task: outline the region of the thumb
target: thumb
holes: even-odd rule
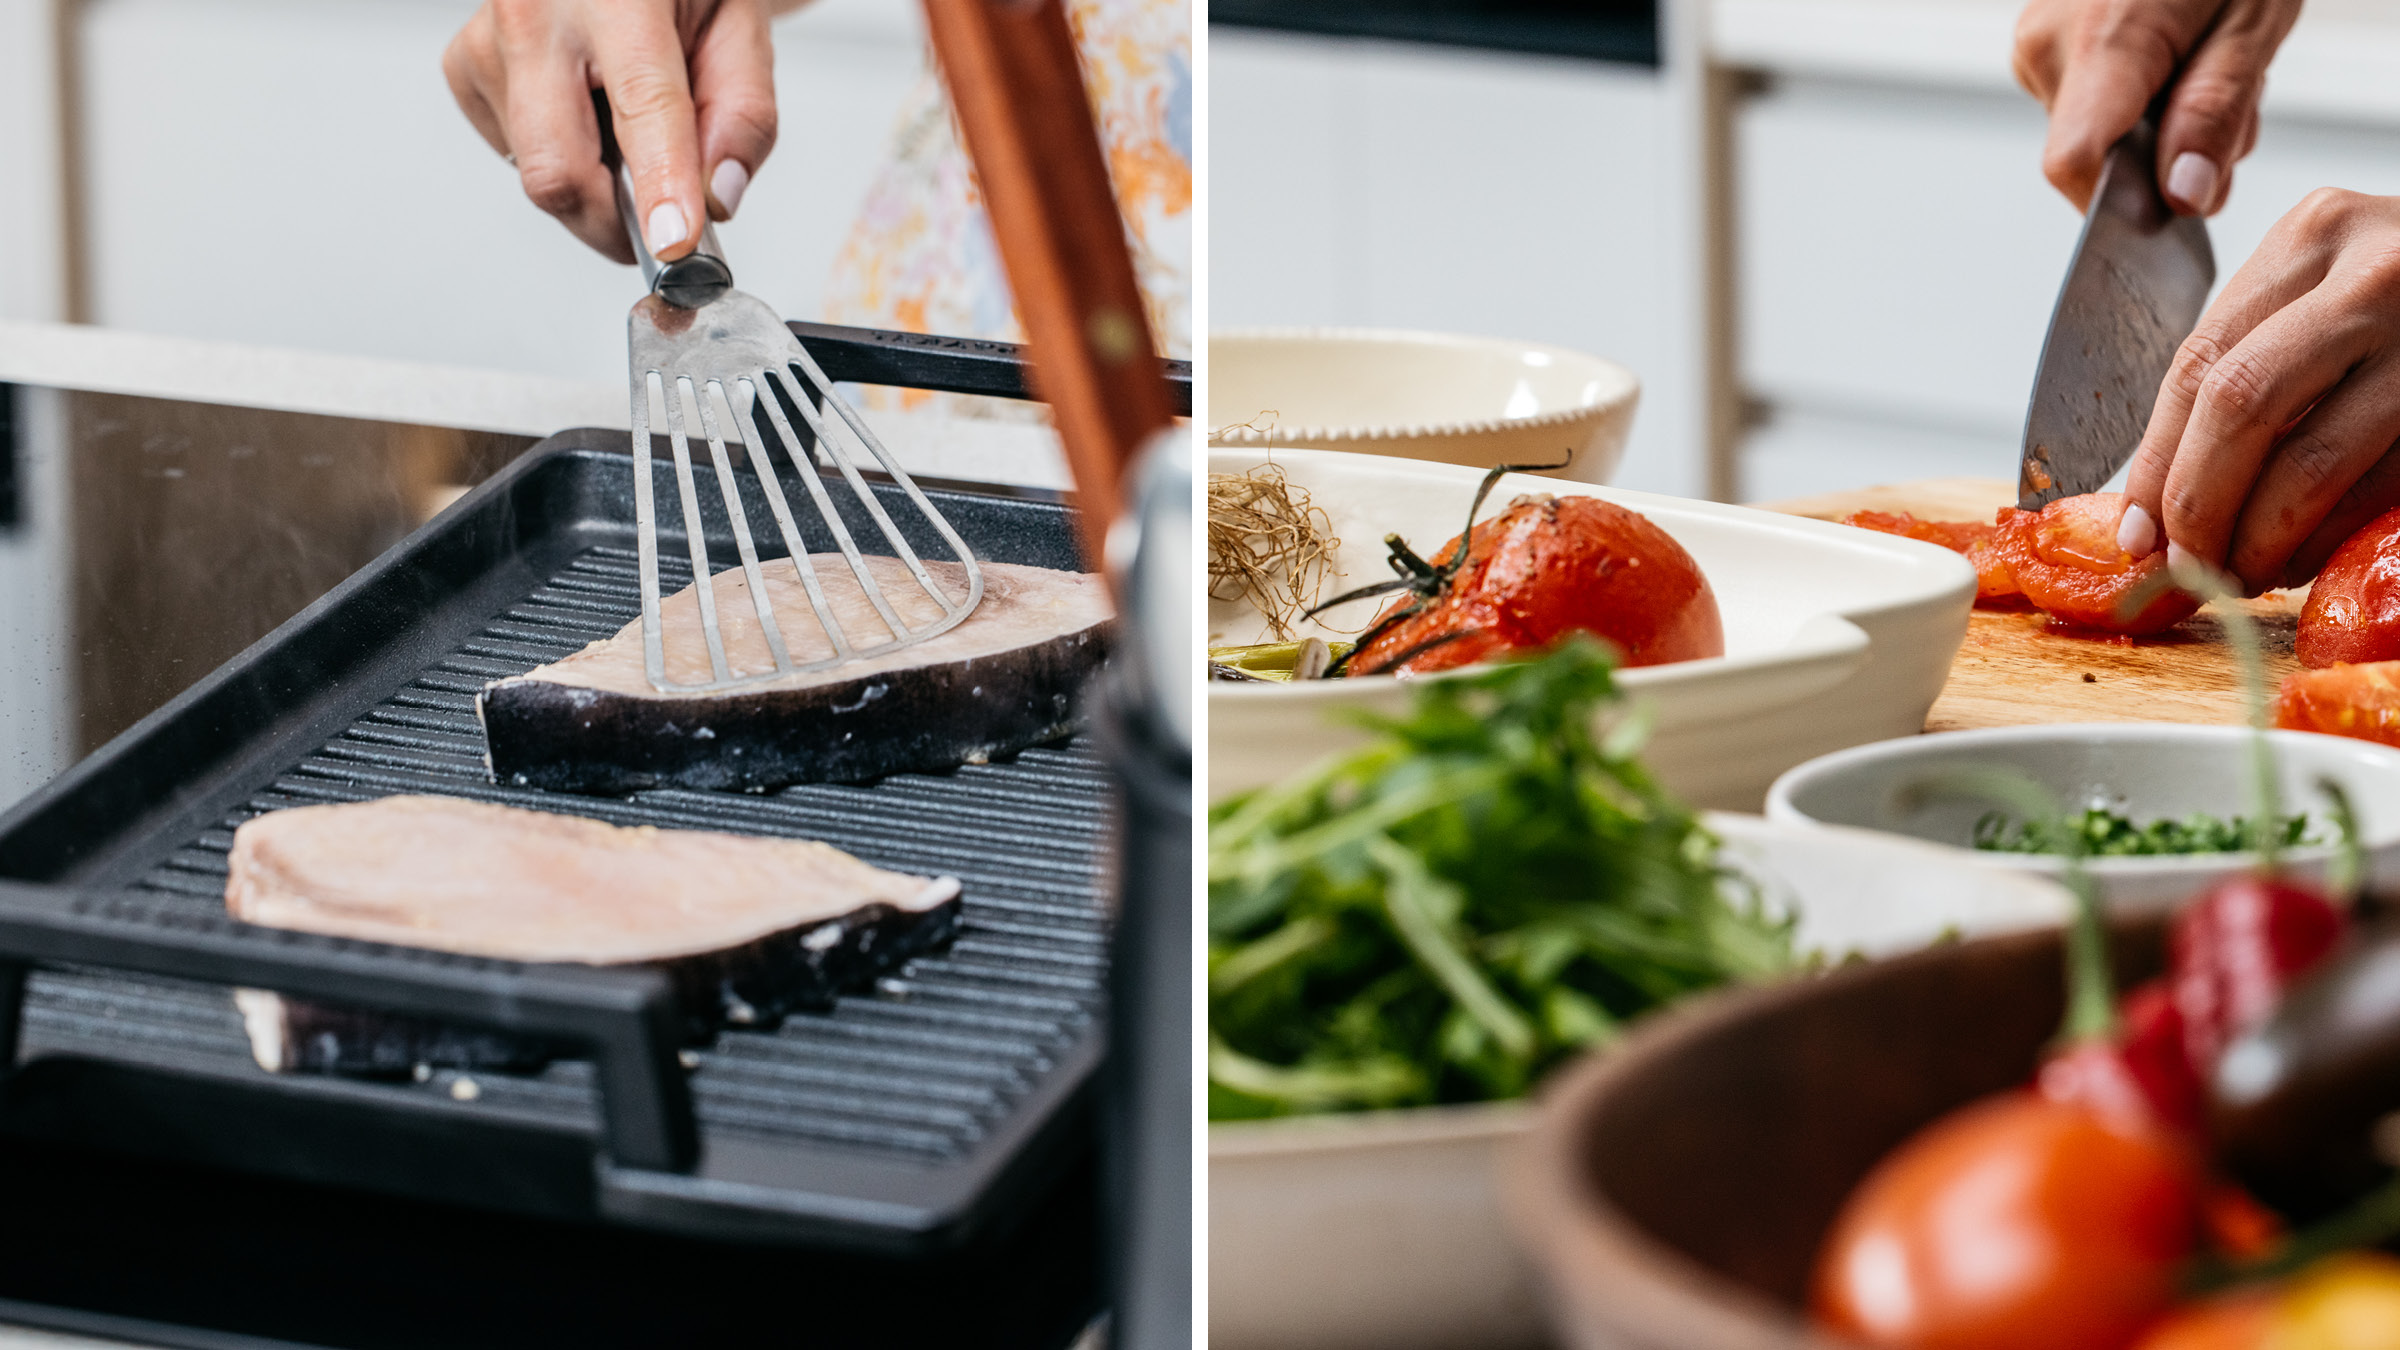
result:
[[[705,221],[695,110],[685,71],[685,53],[670,10],[656,6],[625,6],[620,21],[600,26],[593,35],[596,72],[609,100],[618,144],[630,177],[646,247],[661,262],[680,258],[691,250]]]

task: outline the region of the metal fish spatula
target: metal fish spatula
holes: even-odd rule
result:
[[[616,163],[618,211],[651,290],[629,315],[632,439],[645,664],[649,684],[663,692],[690,693],[738,689],[806,671],[826,669],[906,648],[957,626],[981,603],[985,581],[975,556],[770,307],[734,287],[712,224],[695,252],[663,266],[646,250],[627,173]],[[663,421],[667,433],[711,678],[683,684],[669,679],[663,626],[652,431]],[[738,675],[730,664],[719,620],[690,440],[694,424],[705,442],[762,637],[774,663],[773,669]],[[774,448],[789,462],[882,629],[849,633],[828,598],[826,577],[820,576],[775,465]],[[924,605],[888,596],[869,566],[809,450],[811,443],[838,474],[916,585],[939,606],[939,615],[912,623],[899,612],[902,603],[922,613]],[[964,599],[944,592],[867,481],[846,438],[867,453],[964,567]],[[789,557],[761,561],[729,457],[728,441],[743,443]],[[766,587],[770,568],[794,568],[812,613],[779,615]],[[828,641],[829,655],[795,661],[785,624],[814,623]],[[810,435],[795,434],[795,416]]]

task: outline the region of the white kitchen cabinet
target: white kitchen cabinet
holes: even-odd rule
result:
[[[524,201],[515,176],[457,114],[438,65],[444,43],[475,6],[461,0],[83,0],[75,41],[88,320],[143,331],[622,382],[624,315],[640,288],[631,271],[600,259]],[[794,317],[816,316],[839,245],[886,150],[899,104],[924,67],[915,0],[820,0],[777,26],[782,142],[723,238],[742,284]]]
[[[1749,392],[1771,404],[1968,431],[2013,432],[2079,216],[2040,179],[2037,166],[2042,133],[2038,106],[2006,96],[1790,81],[1743,102],[1735,120],[1740,366]]]

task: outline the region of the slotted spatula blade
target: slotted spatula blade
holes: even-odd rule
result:
[[[971,551],[769,305],[735,289],[712,225],[693,254],[662,266],[643,245],[630,182],[611,145],[620,214],[651,289],[628,316],[632,437],[645,666],[648,682],[662,692],[713,694],[892,653],[954,628],[976,609],[985,593],[982,569]],[[660,573],[660,520],[654,480],[653,432],[662,426],[667,435],[707,674],[697,680],[673,678]],[[766,661],[738,670],[719,607],[692,447],[694,430],[705,444]],[[861,471],[859,450],[887,477],[962,568],[963,597],[944,590]],[[743,445],[785,551],[784,557],[762,559],[733,469],[729,445]],[[845,489],[913,584],[892,595],[874,573],[836,496]],[[778,448],[805,490],[805,500],[845,564],[820,570],[776,465]],[[789,568],[807,600],[806,611],[778,610],[770,591],[770,572]],[[853,588],[873,615],[840,616],[840,594]],[[841,489],[830,489],[812,459],[811,448],[839,475]]]

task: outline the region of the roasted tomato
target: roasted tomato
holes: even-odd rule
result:
[[[2400,661],[2382,661],[2363,664],[2338,664],[2326,669],[2297,672],[2285,678],[2275,706],[2275,722],[2279,728],[2346,736],[2400,747]]]
[[[2064,623],[2107,632],[2137,635],[2161,632],[2197,612],[2200,601],[2179,589],[2165,589],[2133,615],[2120,612],[2128,598],[2163,574],[2167,563],[2163,549],[2138,558],[2118,548],[2117,531],[2128,501],[2119,493],[2096,493],[2058,499],[2039,512],[2002,509],[1994,546],[2017,584],[2034,605]]]
[[[1474,525],[1470,553],[1445,589],[1415,613],[1384,628],[1350,658],[1349,673],[1433,672],[1549,647],[1573,632],[1589,632],[1613,643],[1632,667],[1722,655],[1724,648],[1720,614],[1713,592],[1692,557],[1663,530],[1634,512],[1592,496],[1520,496],[1502,515]],[[1449,564],[1461,542],[1454,537],[1432,561],[1437,568]],[[1404,596],[1381,619],[1418,600]]]
[[[2400,659],[2400,510],[2393,510],[2365,525],[2338,548],[2315,579],[2299,622],[2296,649],[2302,665],[2318,670],[2339,663],[2367,663]]]
[[[1992,1347],[2041,1347],[2045,1350],[2122,1350],[2173,1304],[2182,1265],[2198,1248],[2204,1185],[2197,1159],[2184,1143],[2167,1132],[2129,1127],[2089,1108],[2016,1091],[1974,1103],[1938,1120],[1885,1157],[1851,1195],[1820,1253],[1812,1299],[1816,1315],[1832,1329],[1870,1344],[1925,1350],[1987,1350]]]
[[[2023,604],[2022,592],[1995,547],[1996,525],[1969,521],[1928,521],[1909,514],[1862,510],[1845,517],[1843,524],[1921,540],[1960,552],[1976,568],[1978,576],[1977,605],[1987,607],[2017,607]]]

